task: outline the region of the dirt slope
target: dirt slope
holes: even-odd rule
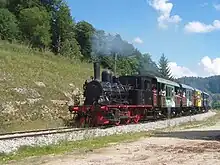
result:
[[[73,93],[79,90],[86,79],[93,74],[92,64],[85,63],[78,60],[71,60],[60,56],[56,56],[49,52],[42,53],[21,45],[10,44],[0,41],[0,116],[0,133],[28,129],[42,129],[52,127],[63,126],[63,122],[62,118],[69,117],[68,105],[67,107],[65,102],[71,101]]]

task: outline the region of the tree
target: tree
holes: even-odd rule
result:
[[[17,39],[17,38],[19,34],[19,29],[17,24],[17,20],[15,16],[15,15],[12,14],[9,10],[4,8],[0,8],[0,39],[5,40],[10,40]]]
[[[163,53],[159,61],[159,72],[163,78],[164,78],[168,79],[173,80],[173,76],[172,78],[170,67],[168,65],[168,60],[165,56]]]
[[[142,55],[142,53],[140,57],[140,55],[137,57],[139,62],[138,65],[138,70],[139,74],[144,75],[144,74],[148,74],[159,76],[159,73],[158,68],[155,62],[153,60],[152,62],[151,55],[147,53],[145,54]]]
[[[21,10],[34,7],[41,7],[41,5],[40,0],[7,0],[7,7],[9,10],[11,12],[17,16],[18,16]]]
[[[138,62],[136,58],[134,57],[118,56],[117,65],[117,66],[116,70],[119,75],[132,75],[136,73],[137,71]]]
[[[138,62],[136,58],[131,56],[130,57],[119,55],[117,57],[116,65],[116,69],[117,75],[132,75],[136,73],[137,71]],[[101,65],[105,68],[107,68],[113,71],[114,71],[115,61],[115,57],[112,53],[112,55],[106,56],[100,56],[99,58],[101,62]]]
[[[5,8],[7,4],[7,0],[0,0],[0,8]]]
[[[64,55],[73,57],[73,56],[77,57],[81,56],[80,47],[76,39],[75,38],[75,24],[71,16],[70,11],[66,3],[62,2],[61,2],[59,6],[59,10],[55,10],[54,16],[53,27],[52,25],[53,39],[53,47],[56,53]]]
[[[21,30],[23,33],[24,39],[29,40],[32,45],[36,47],[40,46],[42,48],[48,47],[51,42],[50,23],[50,16],[48,12],[43,8],[39,9],[38,7],[34,7],[32,8],[27,8],[20,11],[19,19],[20,21],[20,26]]]
[[[82,56],[80,51],[80,47],[78,43],[75,38],[70,38],[72,39],[67,39],[62,42],[60,52],[61,55],[70,57],[71,58],[77,58]]]
[[[80,46],[80,48],[81,52],[85,59],[89,59],[91,58],[92,48],[92,37],[95,31],[94,27],[92,25],[85,21],[81,21],[77,23],[75,29],[76,35],[76,39]]]

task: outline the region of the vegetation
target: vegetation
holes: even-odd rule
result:
[[[16,154],[12,154],[6,155],[4,154],[0,155],[0,163],[3,162],[7,162],[13,160],[21,160],[28,157],[35,156],[41,156],[53,154],[62,154],[70,152],[76,151],[76,154],[82,152],[91,152],[92,150],[100,148],[109,146],[115,143],[116,144],[122,142],[129,142],[137,140],[142,137],[146,137],[151,135],[145,131],[146,132],[134,133],[129,133],[118,135],[114,135],[85,140],[75,141],[70,142],[64,141],[56,145],[52,145],[40,147],[32,147],[26,146],[22,147],[18,150]]]
[[[171,71],[168,65],[168,60],[165,56],[163,53],[159,61],[159,72],[161,75],[161,77],[168,79],[173,80],[173,78],[171,74]]]
[[[115,55],[117,53],[117,74],[122,75],[140,72],[152,71],[157,73],[158,69],[155,63],[151,59],[149,55],[143,55],[131,44],[123,40],[119,34],[115,35],[109,34],[102,30],[96,29],[89,23],[85,21],[75,22],[70,13],[70,10],[67,4],[62,0],[52,0],[48,1],[36,0],[28,0],[24,1],[16,0],[12,0],[8,1],[1,1],[0,16],[0,39],[4,40],[13,41],[15,40],[20,43],[24,43],[28,45],[32,48],[36,48],[42,51],[51,50],[54,54],[68,57],[74,59],[86,60],[87,62],[91,62],[95,60],[99,60],[103,66],[113,70]],[[145,63],[141,62],[145,60]]]
[[[220,80],[220,76],[213,76],[204,78],[198,77],[183,77],[176,80],[178,81],[191,86],[198,89],[202,90],[210,94],[211,95],[212,105],[214,109],[219,109],[220,107],[220,83],[219,85]]]
[[[1,109],[0,118],[0,132],[29,129],[42,128],[61,126],[64,124],[62,118],[67,118],[71,117],[68,111],[68,107],[65,105],[67,101],[71,100],[72,93],[77,87],[82,90],[82,85],[89,76],[93,74],[93,70],[92,65],[75,59],[70,60],[69,58],[59,56],[55,56],[51,53],[41,52],[30,49],[25,46],[13,44],[9,44],[5,42],[0,42],[0,87],[1,85],[0,94]],[[38,82],[42,82],[44,85],[38,85]]]

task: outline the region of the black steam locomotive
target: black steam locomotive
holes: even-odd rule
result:
[[[94,63],[94,79],[96,80],[91,81],[85,85],[85,89],[84,94],[85,100],[84,105],[108,105],[125,104],[129,104],[128,99],[129,86],[125,86],[121,84],[119,80],[114,76],[110,70],[104,70],[102,73],[102,77],[100,82],[100,68],[98,63]]]

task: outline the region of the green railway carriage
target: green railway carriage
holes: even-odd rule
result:
[[[175,108],[176,106],[176,108],[180,107],[180,89],[180,85],[178,83],[168,80],[162,78],[156,77],[157,81],[157,85],[159,94],[158,100],[159,104],[158,105],[162,108],[166,108],[170,107]]]

